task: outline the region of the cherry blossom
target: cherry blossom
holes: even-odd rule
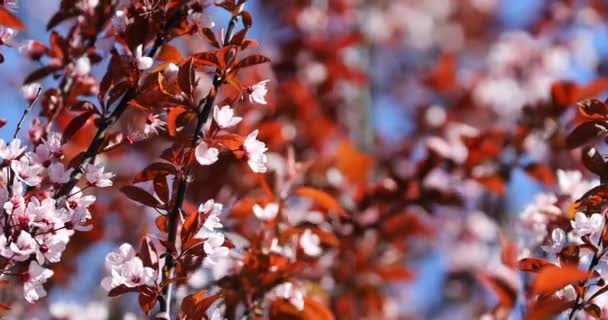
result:
[[[195,150],[195,156],[198,163],[204,166],[213,164],[218,161],[219,151],[216,147],[210,147],[205,141],[201,141],[197,146]]]
[[[25,99],[29,101],[33,101],[36,97],[38,95],[38,91],[41,90],[41,84],[37,82],[33,82],[33,83],[23,85],[21,88],[22,95],[23,95]]]
[[[234,116],[234,111],[228,104],[220,108],[216,105],[213,110],[213,118],[220,128],[228,128],[234,126],[242,121],[242,117]]]
[[[86,76],[90,73],[91,69],[91,63],[88,57],[84,56],[76,60],[73,71],[76,76],[78,76],[82,77]]]
[[[154,285],[157,277],[157,273],[154,269],[144,266],[142,260],[138,257],[134,257],[120,264],[111,266],[111,276],[107,277],[102,280],[102,286],[108,291],[121,285],[131,288],[137,287],[141,285],[145,285],[150,286]]]
[[[24,284],[23,283],[24,291],[24,297],[29,303],[33,303],[39,299],[46,296],[46,292],[43,285],[49,278],[53,276],[54,272],[41,266],[33,261],[29,263],[28,271],[23,274]]]
[[[289,301],[296,309],[300,311],[304,309],[304,295],[302,291],[290,282],[285,282],[275,287],[272,292],[273,298],[278,299],[285,299]]]
[[[268,91],[266,87],[267,83],[271,80],[263,80],[247,88],[247,90],[249,94],[249,98],[250,102],[255,103],[263,104],[263,105],[267,104],[265,97]]]
[[[43,143],[37,146],[33,155],[33,158],[39,163],[43,164],[50,160],[57,159],[61,159],[63,155],[61,140],[61,135],[58,133],[51,133]]]
[[[35,186],[39,184],[42,180],[41,174],[43,173],[43,167],[38,164],[29,159],[29,157],[25,156],[17,160],[13,160],[11,163],[11,168],[15,173],[18,179],[26,184],[30,186]]]
[[[179,68],[177,65],[171,62],[172,63],[169,63],[165,69],[164,68],[163,74],[165,78],[168,83],[174,83],[177,79]]]
[[[20,157],[24,152],[27,148],[21,146],[21,141],[18,139],[13,139],[10,143],[6,144],[4,140],[0,139],[0,157],[6,161],[14,160]]]
[[[150,57],[148,57],[143,55],[143,45],[138,45],[135,51],[135,55],[134,55],[137,65],[140,70],[145,70],[149,69],[152,65],[154,60]]]
[[[595,213],[588,217],[585,213],[581,212],[577,212],[575,215],[575,219],[571,223],[573,229],[573,233],[579,236],[590,235],[588,234],[596,235],[600,233],[603,227],[604,222],[604,218],[600,213]]]
[[[111,178],[113,178],[115,174],[108,172],[104,172],[105,168],[99,164],[87,164],[85,168],[85,175],[86,179],[90,184],[101,188],[106,187],[112,186]]]
[[[204,251],[206,255],[205,259],[205,263],[210,264],[214,264],[223,258],[227,257],[229,254],[229,248],[223,246],[225,237],[222,233],[218,232],[213,232],[208,234],[208,236],[204,244]]]
[[[120,266],[124,264],[128,261],[132,259],[137,255],[134,249],[131,245],[127,243],[123,243],[119,248],[112,252],[106,255],[105,261],[106,265],[109,269]]]
[[[258,134],[258,130],[255,130],[246,137],[243,144],[245,150],[247,154],[248,164],[252,170],[257,173],[265,173],[267,170],[266,165],[267,161],[267,157],[265,153],[268,149],[266,147],[264,143],[256,139]]]
[[[254,213],[257,218],[263,221],[266,221],[273,220],[276,216],[279,210],[279,208],[278,204],[274,203],[270,203],[265,206],[266,207],[261,207],[260,205],[256,204],[254,204],[252,208]]]
[[[567,241],[567,237],[565,232],[563,229],[559,228],[555,228],[552,232],[551,234],[551,238],[552,242],[550,245],[542,246],[542,249],[546,251],[547,252],[556,254],[557,253],[561,252],[561,251],[564,247]]]
[[[320,238],[314,233],[310,229],[306,229],[300,237],[299,243],[301,247],[306,255],[315,257],[320,255],[322,252],[320,245]]]
[[[58,162],[51,164],[48,168],[48,175],[50,180],[54,183],[58,183],[62,184],[68,182],[70,178],[70,176],[74,169],[70,168],[66,170],[64,165],[60,162]]]

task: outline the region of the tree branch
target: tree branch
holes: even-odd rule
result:
[[[106,136],[109,129],[117,122],[120,117],[128,107],[128,102],[134,98],[136,94],[136,88],[130,88],[124,95],[117,106],[107,119],[106,118],[98,124],[98,129],[92,141],[80,160],[79,164],[75,166],[68,182],[64,184],[55,196],[58,199],[64,198],[74,187],[80,179],[84,171],[84,166],[90,162],[97,154]],[[166,34],[170,28],[180,20],[181,11],[179,9],[165,25],[163,33],[157,36],[153,46],[147,54],[148,57],[154,57],[158,52],[166,40]]]
[[[174,251],[177,234],[177,227],[181,209],[184,202],[188,184],[188,171],[184,176],[180,178],[180,182],[178,186],[175,203],[173,208],[169,214],[167,223],[168,231],[167,241],[168,245],[167,252],[165,256],[165,269],[162,273],[162,279],[161,283],[174,277],[174,270],[175,266]],[[190,145],[194,147],[198,144],[202,135],[202,129],[207,121],[214,105],[218,90],[224,81],[221,70],[218,69],[212,81],[212,86],[208,95],[199,102],[197,122],[193,137]],[[171,311],[172,293],[174,284],[171,282],[163,288],[162,294],[159,298],[160,306],[160,311],[157,315],[157,318],[171,319]],[[233,15],[230,19],[223,43],[224,46],[231,41],[234,34],[234,30],[238,20],[238,15]]]

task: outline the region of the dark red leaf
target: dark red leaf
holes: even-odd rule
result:
[[[271,61],[270,59],[262,55],[256,54],[255,54],[244,58],[237,63],[234,67],[235,70],[242,68],[244,68],[256,65],[269,62]]]
[[[160,208],[162,205],[157,199],[146,191],[138,187],[131,185],[125,186],[120,189],[128,198],[135,201],[143,204],[150,207],[156,208]]]
[[[589,121],[582,124],[575,128],[574,131],[569,134],[566,139],[566,144],[568,148],[575,148],[590,142],[593,139],[607,132],[608,132],[607,125],[605,121],[597,121]]]
[[[63,133],[62,138],[63,143],[65,143],[70,140],[70,139],[78,130],[84,126],[91,116],[95,115],[95,110],[91,110],[83,113],[73,118],[70,122],[65,129]]]

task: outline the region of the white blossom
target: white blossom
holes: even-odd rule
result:
[[[41,88],[41,84],[37,82],[33,82],[33,83],[26,84],[21,87],[21,92],[25,99],[29,101],[33,101],[36,97],[38,93],[38,92]]]
[[[89,74],[91,70],[91,64],[89,58],[85,56],[82,56],[76,60],[73,71],[76,76],[80,76],[83,77]]]
[[[137,65],[140,70],[144,70],[148,69],[152,66],[153,62],[153,58],[149,57],[143,55],[143,47],[144,46],[140,45],[136,48],[135,53],[135,58]]]
[[[545,245],[541,248],[547,252],[556,254],[557,253],[561,252],[561,251],[567,242],[567,236],[564,230],[560,228],[556,228],[552,231],[551,236],[552,243],[549,245]]]
[[[16,139],[12,140],[8,145],[4,140],[0,139],[0,157],[6,161],[15,160],[23,154],[27,147],[21,147],[21,143],[20,139]]]
[[[18,160],[11,161],[11,168],[15,173],[18,179],[23,182],[29,186],[35,186],[39,184],[42,180],[41,175],[43,171],[43,167],[36,163],[30,160],[26,155]]]
[[[576,212],[574,221],[570,221],[575,235],[579,236],[590,235],[588,234],[595,235],[601,233],[604,223],[604,219],[602,215],[598,213],[592,214],[590,218],[582,212]]]
[[[302,291],[294,286],[291,282],[286,282],[276,286],[272,291],[272,295],[276,298],[285,299],[289,301],[296,309],[302,311],[304,308],[304,295]]]
[[[42,267],[37,263],[33,261],[29,264],[28,270],[24,277],[27,279],[24,282],[24,297],[29,303],[33,303],[42,297],[46,297],[46,292],[42,285],[55,273],[51,270]]]
[[[228,128],[234,126],[242,121],[242,117],[234,116],[234,111],[228,104],[220,108],[216,105],[213,110],[213,116],[215,121],[220,128]]]
[[[267,104],[265,97],[268,91],[266,87],[267,83],[271,80],[263,80],[253,85],[248,88],[249,98],[250,102],[255,102],[261,104]]]
[[[225,238],[223,234],[219,232],[214,232],[209,234],[205,242],[203,247],[206,254],[205,261],[206,264],[214,264],[221,260],[229,255],[229,248],[222,246],[224,242]]]
[[[314,233],[310,229],[306,229],[300,237],[299,243],[303,250],[306,255],[314,257],[319,256],[322,252],[320,245],[320,238]]]
[[[110,179],[115,175],[109,172],[104,172],[105,168],[99,164],[94,165],[92,164],[87,164],[85,168],[85,176],[87,181],[92,185],[99,187],[107,187],[112,186],[113,183]]]
[[[205,142],[201,141],[198,145],[195,150],[195,157],[199,164],[204,165],[210,165],[218,161],[219,151],[217,148],[211,147]]]
[[[74,169],[70,168],[66,170],[64,164],[60,162],[55,162],[49,166],[47,170],[48,176],[51,182],[61,184],[66,183],[70,180],[70,176]]]
[[[263,221],[267,221],[272,220],[275,218],[278,213],[279,209],[279,207],[277,203],[270,203],[265,206],[266,207],[261,207],[260,205],[256,204],[254,204],[252,208],[254,213],[257,218]]]
[[[252,170],[257,173],[265,173],[267,170],[266,165],[267,161],[267,157],[265,153],[268,149],[266,147],[264,143],[256,139],[258,134],[258,130],[255,130],[246,137],[243,144],[245,150],[247,155],[248,160],[248,164]]]

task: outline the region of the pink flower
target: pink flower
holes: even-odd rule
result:
[[[123,285],[132,288],[143,285],[152,286],[156,282],[157,274],[155,270],[149,267],[144,267],[142,260],[138,257],[134,257],[129,260],[117,266],[114,266],[111,270],[111,276],[107,277],[102,280],[102,286],[108,291],[118,286]]]
[[[219,152],[218,148],[210,147],[206,142],[202,141],[198,144],[195,150],[195,156],[197,161],[202,165],[210,165],[214,163],[218,160]]]
[[[110,179],[116,175],[110,172],[104,172],[105,168],[99,164],[95,165],[91,164],[87,164],[85,168],[85,176],[87,181],[92,185],[99,187],[107,187],[112,186],[113,183]]]
[[[268,151],[264,143],[256,139],[259,130],[255,130],[246,137],[243,144],[245,150],[247,154],[248,160],[248,164],[252,170],[257,173],[265,173],[267,170],[266,166],[267,158],[264,151]]]
[[[36,97],[38,93],[38,92],[41,88],[41,84],[37,82],[35,82],[28,84],[24,85],[21,87],[21,91],[25,99],[29,101],[33,101]]]
[[[11,161],[11,169],[15,172],[18,179],[29,186],[35,186],[39,184],[42,180],[41,175],[43,171],[43,167],[36,163],[31,161],[29,157],[25,156],[17,160]]]
[[[36,161],[43,164],[52,159],[59,159],[63,157],[63,154],[61,142],[61,135],[57,133],[51,133],[48,137],[46,141],[36,147],[33,157]]]
[[[255,102],[261,104],[267,104],[265,97],[268,91],[266,87],[266,84],[271,80],[263,80],[249,87],[247,90],[249,94],[249,98],[250,102],[254,103]]]
[[[47,171],[50,181],[54,183],[58,183],[60,184],[67,183],[70,179],[71,173],[75,170],[72,168],[70,168],[66,170],[63,163],[59,162],[55,162],[49,166]]]
[[[0,240],[0,254],[4,257],[10,260],[17,261],[24,261],[29,259],[30,255],[35,252],[37,245],[31,234],[25,231],[21,231],[19,235],[15,241],[10,243],[10,244],[7,248],[6,244],[7,240],[4,234]]]
[[[135,58],[137,65],[140,70],[144,70],[148,69],[152,66],[153,62],[153,58],[149,57],[143,55],[143,47],[144,46],[140,45],[136,48],[135,53]]]
[[[43,287],[43,284],[55,273],[51,270],[42,267],[37,263],[33,261],[29,264],[28,270],[23,276],[24,280],[24,297],[29,303],[33,303],[42,297],[46,296],[46,292]]]
[[[120,247],[107,255],[105,259],[105,264],[108,269],[122,265],[136,256],[136,253],[133,247],[128,243],[123,243]]]
[[[65,250],[71,236],[73,235],[74,231],[70,230],[62,229],[49,233],[45,233],[41,235],[36,236],[37,241],[41,245],[37,246],[36,255],[36,260],[39,264],[43,264],[47,261],[52,263],[56,263],[60,261],[62,254]]]
[[[4,140],[0,139],[0,157],[6,161],[14,160],[21,156],[27,147],[21,147],[21,143],[20,139],[16,139],[12,140],[9,144],[6,144]]]
[[[252,209],[254,213],[257,218],[263,221],[266,221],[273,220],[276,216],[279,210],[279,208],[278,204],[274,203],[269,203],[269,204],[262,208],[259,204],[254,204]]]
[[[220,108],[216,105],[213,110],[213,115],[214,119],[220,128],[228,128],[233,126],[242,121],[242,117],[234,116],[234,111],[228,104]]]

